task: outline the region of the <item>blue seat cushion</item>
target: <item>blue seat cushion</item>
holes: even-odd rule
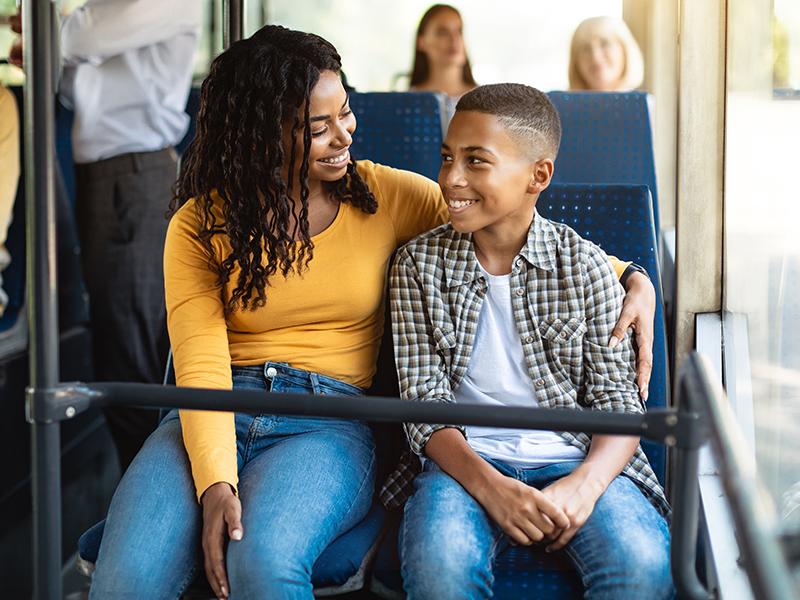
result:
[[[359,524],[336,539],[323,553],[315,563],[312,574],[312,580],[315,590],[325,589],[331,593],[354,591],[364,586],[368,564],[377,548],[377,544],[387,521],[387,511],[376,501],[367,515]],[[85,561],[92,564],[96,562],[105,525],[105,519],[91,527],[79,538],[78,545],[79,556]],[[205,586],[205,577],[201,576],[197,584]]]
[[[496,558],[493,569],[494,577],[493,598],[507,600],[530,597],[539,600],[565,600],[583,598],[583,587],[577,572],[563,553],[547,554],[541,548],[509,547]],[[397,541],[399,524],[395,522],[380,545],[373,568],[373,580],[371,589],[383,597],[399,598],[403,596]]]

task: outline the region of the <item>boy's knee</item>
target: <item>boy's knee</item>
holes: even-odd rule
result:
[[[670,569],[669,547],[658,543],[651,539],[632,538],[630,542],[615,550],[611,562],[589,585],[597,591],[608,588],[616,589],[616,598],[651,598],[655,600],[666,600],[674,597],[674,589]]]
[[[436,542],[416,546],[418,551],[403,551],[402,572],[405,590],[409,600],[431,598],[454,599],[485,598],[491,596],[492,575],[490,559],[488,552],[466,536],[447,537],[442,535]]]

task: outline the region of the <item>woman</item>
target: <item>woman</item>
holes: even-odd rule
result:
[[[217,57],[203,86],[196,136],[183,162],[165,249],[165,276],[169,327],[178,386],[228,389],[232,387],[315,394],[360,395],[372,379],[383,320],[382,302],[387,261],[397,245],[444,221],[446,209],[436,184],[420,176],[361,161],[357,166],[348,153],[356,123],[339,79],[340,59],[332,45],[317,36],[269,25]],[[168,414],[129,468],[112,500],[92,587],[92,597],[177,597],[195,574],[202,545],[205,573],[217,597],[256,598],[312,598],[311,568],[327,544],[365,517],[374,493],[374,445],[370,428],[357,421],[195,411]],[[632,314],[653,322],[647,303],[652,286],[639,280],[639,292],[629,295]]]
[[[569,78],[570,90],[603,91],[629,91],[637,88],[642,84],[644,73],[642,54],[633,36],[624,21],[610,17],[602,16],[584,20],[575,30],[571,43],[569,69]]]
[[[410,82],[410,91],[430,91],[446,94],[453,109],[461,95],[477,86],[473,77],[463,38],[463,23],[460,13],[454,7],[443,4],[437,4],[430,7],[421,18],[416,35],[414,59]]]

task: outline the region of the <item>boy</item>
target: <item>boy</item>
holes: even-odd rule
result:
[[[612,348],[606,345],[622,306],[623,292],[605,253],[564,225],[550,222],[535,212],[537,197],[550,183],[562,131],[556,109],[542,92],[520,84],[481,86],[461,97],[445,139],[439,182],[450,210],[451,222],[419,237],[400,250],[391,273],[393,332],[401,396],[407,400],[643,412],[635,381],[634,354],[629,336]],[[669,598],[674,594],[669,571],[669,540],[666,498],[638,444],[639,438],[523,430],[405,424],[411,449],[424,458],[423,472],[414,480],[414,493],[406,505],[399,543],[407,598],[484,598],[492,595],[492,559],[508,544],[545,543],[547,552],[563,549],[577,568],[589,598]]]

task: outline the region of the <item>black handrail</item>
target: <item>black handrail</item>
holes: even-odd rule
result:
[[[396,398],[293,394],[246,390],[210,390],[137,383],[67,383],[44,389],[29,388],[27,402],[28,419],[36,423],[53,423],[72,418],[92,406],[129,406],[159,408],[178,408],[345,418],[378,421],[400,422],[404,421],[502,427],[640,436],[679,448],[688,458],[683,467],[696,470],[685,475],[686,481],[696,477],[697,453],[704,440],[702,422],[697,414],[675,409],[656,409],[643,414],[610,413],[601,411],[506,407],[438,403],[408,402]],[[693,544],[677,541],[686,554],[672,564],[676,581],[690,581],[694,575],[695,553]],[[691,533],[691,517],[681,517],[681,512],[697,506],[697,499],[685,498],[675,502],[678,522],[685,525],[674,534],[680,537]],[[49,486],[37,491],[59,499],[58,481],[49,480]],[[678,491],[680,495],[697,493],[696,485]],[[707,593],[693,594],[685,596],[693,600],[709,598]],[[692,570],[689,575],[684,574],[685,569]]]
[[[671,548],[671,561],[674,583],[678,597],[696,600],[704,600],[712,598],[705,586],[699,580],[696,569],[696,552],[699,514],[700,510],[698,473],[699,451],[678,447],[675,454],[675,487],[676,493],[673,499],[673,514]],[[696,378],[698,360],[691,356],[679,373],[676,403],[679,411],[694,418],[699,418],[702,401],[692,383]],[[694,434],[706,439],[707,429],[703,421],[699,420]]]
[[[704,413],[711,433],[711,438],[720,469],[720,475],[731,510],[744,563],[755,597],[761,600],[782,600],[799,597],[800,593],[793,582],[786,555],[781,543],[779,522],[773,504],[757,475],[753,449],[745,440],[721,385],[713,374],[713,368],[698,353],[689,356],[684,367],[682,395],[693,403],[696,398],[695,407]]]
[[[23,5],[23,49],[27,80],[24,89],[24,101],[27,116],[24,129],[25,147],[27,287],[29,328],[29,364],[31,385],[40,390],[55,386],[59,378],[57,287],[55,273],[56,257],[54,172],[55,160],[54,72],[57,67],[54,63],[55,4],[48,0],[27,0]],[[60,431],[58,422],[37,422],[32,425],[31,438],[32,451],[34,598],[61,598],[61,493],[51,493],[60,486]]]

